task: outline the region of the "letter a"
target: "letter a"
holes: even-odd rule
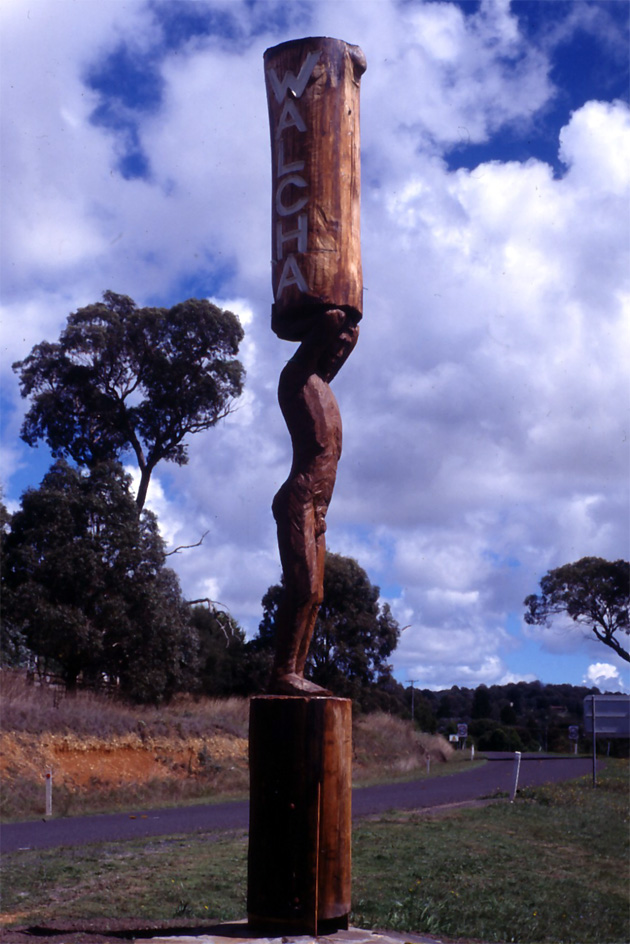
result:
[[[292,285],[296,285],[301,292],[308,292],[308,286],[300,270],[294,255],[289,255],[285,262],[276,294],[276,298],[280,297],[286,288]]]
[[[306,125],[299,112],[296,103],[289,99],[284,104],[278,123],[276,134],[277,140],[287,128],[294,126],[301,132],[306,132]]]

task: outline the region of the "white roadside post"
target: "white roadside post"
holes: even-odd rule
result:
[[[45,815],[48,817],[52,816],[52,768],[47,768],[45,776]]]
[[[513,803],[517,792],[520,769],[521,757],[521,752],[517,751],[515,754],[514,777],[513,785],[510,800],[511,803]]]

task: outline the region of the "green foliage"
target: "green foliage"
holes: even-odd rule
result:
[[[518,722],[518,716],[515,707],[511,704],[507,704],[500,708],[500,719],[502,724],[510,726],[515,726]]]
[[[315,642],[309,655],[314,679],[320,684],[341,689],[348,680],[357,680],[362,687],[385,679],[391,672],[387,660],[396,647],[400,631],[387,603],[379,603],[380,588],[371,583],[366,573],[354,559],[331,553],[327,555],[324,581],[324,597],[320,608]]]
[[[25,637],[20,628],[11,617],[7,609],[5,596],[2,602],[2,618],[0,622],[0,664],[11,667],[18,667],[26,665],[30,654]],[[0,500],[0,578],[3,589],[5,585],[6,561],[6,546],[7,538],[10,528],[11,516],[3,501]]]
[[[478,686],[474,693],[472,705],[471,715],[473,719],[490,718],[492,713],[492,702],[487,687],[483,684]]]
[[[437,719],[434,714],[430,702],[422,695],[418,692],[414,697],[413,713],[415,724],[421,731],[432,734],[437,731],[438,724]]]
[[[121,465],[114,462],[98,464],[85,476],[60,459],[45,476],[39,489],[28,489],[22,497],[21,509],[12,516],[10,533],[6,537],[3,575],[5,612],[11,624],[20,629],[30,650],[36,654],[44,668],[60,672],[68,689],[75,689],[79,676],[92,681],[106,679],[117,684],[125,695],[137,701],[163,701],[189,682],[196,669],[197,640],[175,574],[164,567],[164,551],[155,516],[145,511],[140,516]]]
[[[621,637],[630,635],[630,563],[622,560],[610,562],[600,558],[588,557],[549,571],[540,581],[542,594],[528,596],[523,603],[527,608],[524,620],[531,625],[547,625],[554,615],[565,614],[577,623],[585,626],[602,642],[623,659],[630,662],[630,651],[624,647]]]
[[[582,726],[584,697],[599,693],[596,688],[566,684],[544,684],[539,681],[528,682],[522,681],[500,686],[480,686],[476,689],[461,688],[457,686],[445,691],[415,690],[415,702],[421,697],[438,731],[447,735],[456,732],[457,723],[467,723],[469,735],[477,746],[487,750],[498,749],[562,752],[573,751],[574,743],[568,740],[568,726]],[[630,745],[627,739],[615,739],[609,746],[605,743],[605,749],[616,756],[627,756]],[[581,750],[589,750],[589,742],[582,735],[579,742]],[[423,720],[422,730],[430,730],[427,720]],[[409,687],[406,692],[408,705],[410,692]]]
[[[507,752],[523,751],[525,747],[516,729],[503,727],[497,724],[491,724],[491,726],[479,735],[477,742],[478,749],[482,751],[490,751]]]
[[[22,429],[22,438],[31,446],[44,439],[55,457],[68,457],[89,468],[133,451],[142,477],[136,501],[142,509],[152,472],[161,459],[184,465],[187,461],[186,436],[210,428],[229,412],[233,401],[242,391],[244,370],[235,356],[244,333],[236,316],[204,300],[192,299],[170,308],[138,308],[131,298],[105,291],[103,301],[72,312],[58,343],[41,342],[24,360],[12,365],[19,374],[22,396],[32,398]]]
[[[544,684],[538,681],[521,682],[504,685],[479,686],[475,689],[454,686],[447,690],[414,689],[414,718],[417,726],[424,732],[439,732],[447,736],[456,733],[458,723],[467,723],[469,735],[476,747],[488,750],[513,750],[565,752],[573,751],[574,745],[568,738],[569,725],[582,726],[584,697],[599,692],[596,688],[566,684]],[[388,703],[381,708],[406,718],[411,718],[412,689],[409,684],[405,689],[392,679],[378,688],[381,697],[387,697]],[[627,740],[618,739],[605,748],[616,756],[626,756],[630,745]],[[588,750],[588,740],[580,739],[581,749]]]
[[[371,583],[366,573],[354,559],[328,552],[326,556],[323,597],[309,653],[305,674],[315,682],[333,691],[336,695],[354,698],[362,708],[386,707],[382,702],[394,698],[397,686],[387,660],[397,645],[400,631],[387,603],[379,603],[380,589]],[[251,646],[256,651],[271,651],[273,647],[275,615],[283,592],[282,584],[269,587],[263,599],[263,615],[258,636]]]
[[[199,668],[199,689],[204,695],[223,696],[243,693],[246,688],[247,651],[244,632],[230,615],[213,607],[195,606],[192,611],[192,623],[198,634],[200,647]]]

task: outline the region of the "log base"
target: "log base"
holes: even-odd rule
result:
[[[255,928],[314,934],[347,928],[351,902],[351,703],[349,699],[311,697],[261,696],[251,699],[249,740],[250,762],[250,811],[248,877],[248,921]]]

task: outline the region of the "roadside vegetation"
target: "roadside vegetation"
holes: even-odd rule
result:
[[[418,812],[390,813],[356,824],[353,841],[353,925],[494,942],[516,941],[527,944],[625,944],[630,938],[628,922],[628,761],[610,759],[595,790],[589,778],[521,791],[514,804],[501,800],[484,807],[426,816]],[[247,838],[241,833],[169,838],[41,851],[23,851],[6,856],[2,922],[5,926],[74,927],[82,921],[128,920],[133,927],[172,922],[199,927],[217,920],[243,919],[245,912]]]
[[[78,692],[72,697],[57,689],[28,683],[22,673],[2,670],[2,730],[0,734],[0,772],[4,789],[0,795],[0,817],[5,821],[42,817],[45,812],[45,774],[52,769],[54,817],[175,805],[245,796],[248,789],[248,700],[244,698],[195,698],[183,695],[174,697],[169,705],[158,708],[145,705],[134,706],[96,693]],[[420,733],[408,721],[380,712],[354,717],[354,779],[358,784],[426,773],[427,757],[433,769],[464,758],[441,736]]]

